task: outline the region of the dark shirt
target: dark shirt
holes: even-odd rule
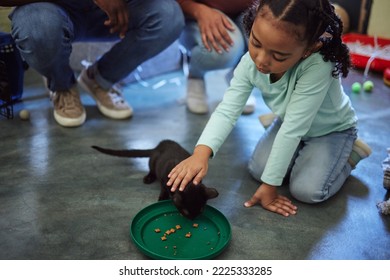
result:
[[[202,3],[208,6],[219,10],[228,15],[228,16],[235,17],[237,16],[248,8],[253,2],[253,0],[197,0],[197,2]]]
[[[68,10],[75,10],[87,11],[89,10],[98,8],[99,7],[95,4],[94,4],[93,0],[56,0],[55,3],[67,9]]]

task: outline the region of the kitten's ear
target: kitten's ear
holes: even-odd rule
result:
[[[211,199],[217,197],[219,195],[218,191],[214,188],[205,187],[205,192],[207,199]]]

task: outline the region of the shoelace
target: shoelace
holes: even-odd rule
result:
[[[61,94],[54,92],[55,93],[51,93],[51,99],[57,101],[60,108],[65,108],[72,109],[76,108],[80,106],[78,97],[77,97],[76,93],[75,93],[71,91],[64,91],[60,93]],[[70,98],[67,97],[69,96]]]
[[[124,99],[120,90],[114,86],[107,91],[109,97],[113,103],[114,104],[123,103],[121,104],[125,103]],[[100,87],[97,83],[93,83],[92,87],[93,87],[94,90],[92,91],[99,91],[97,90],[106,91]]]
[[[109,91],[108,93],[110,96],[113,102],[113,103],[117,104],[118,103],[125,103],[125,101],[120,90],[114,87],[112,87]]]

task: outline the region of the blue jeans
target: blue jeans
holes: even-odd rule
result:
[[[92,66],[96,80],[101,87],[108,89],[131,73],[138,65],[162,51],[178,38],[184,26],[184,17],[178,4],[173,0],[137,0],[127,1],[129,12],[129,26],[125,38],[119,40],[118,34],[111,34],[108,27],[103,25],[108,15],[91,1],[86,1],[61,0],[56,4],[45,2],[33,3],[17,7],[10,15],[12,23],[12,34],[23,58],[34,69],[48,79],[48,85],[51,91],[67,90],[73,86],[76,82],[73,71],[69,65],[69,61],[73,42],[110,41],[118,42]]]
[[[190,54],[189,72],[189,76],[195,78],[203,78],[207,71],[223,69],[236,66],[242,56],[246,50],[246,38],[242,29],[242,25],[240,22],[241,16],[236,21],[236,23],[231,20],[232,24],[235,29],[233,32],[227,31],[235,44],[229,47],[231,49],[227,53],[224,49],[222,54],[217,53],[215,50],[209,51],[204,47],[201,37],[201,34],[197,22],[193,20],[186,20],[186,25],[180,37],[180,42],[187,50]]]
[[[302,139],[292,159],[286,176],[285,181],[289,182],[289,187],[291,195],[298,200],[307,203],[318,203],[326,200],[338,192],[351,172],[352,169],[348,161],[354,142],[357,137],[357,128],[351,128],[344,131],[336,132],[319,137],[306,137]],[[261,177],[268,159],[274,141],[282,122],[280,119],[276,119],[270,127],[265,132],[257,144],[249,163],[249,172],[256,180],[261,181]]]

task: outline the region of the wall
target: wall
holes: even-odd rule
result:
[[[8,18],[8,15],[11,10],[11,8],[0,7],[0,31],[3,32],[10,32],[10,22]]]
[[[370,36],[376,35],[380,37],[390,38],[390,20],[389,16],[390,10],[390,0],[373,0],[370,19],[367,32]]]

